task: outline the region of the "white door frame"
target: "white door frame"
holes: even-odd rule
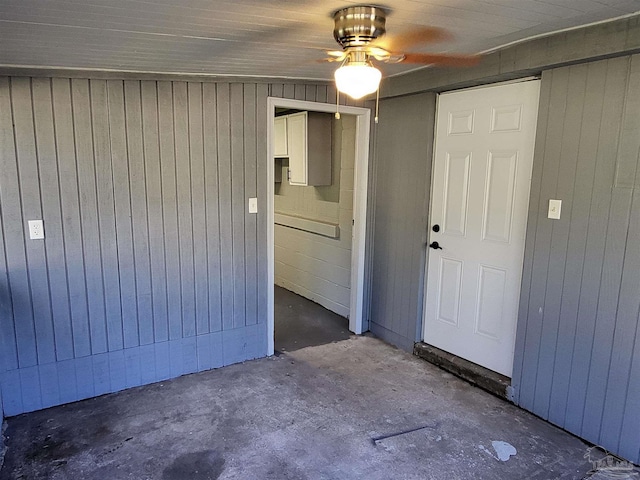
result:
[[[340,114],[356,115],[356,145],[355,152],[353,224],[352,242],[350,298],[349,330],[356,334],[361,334],[363,329],[364,273],[365,261],[368,177],[370,122],[370,109],[340,105]],[[274,179],[275,169],[271,167],[273,159],[273,121],[276,107],[332,113],[336,111],[336,105],[273,97],[267,97],[267,211],[267,250],[268,254],[267,283],[268,300],[267,309],[267,355],[274,355],[274,271],[275,267],[274,254],[274,198],[275,190]]]

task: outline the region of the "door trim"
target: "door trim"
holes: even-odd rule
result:
[[[349,330],[357,335],[363,333],[364,279],[367,219],[367,198],[371,110],[366,108],[346,106],[340,105],[340,113],[356,116],[356,138],[354,180],[353,233],[352,237]],[[274,286],[275,277],[274,206],[274,168],[267,168],[267,203],[266,207],[267,221],[267,250],[268,254],[267,283],[267,355],[274,355]],[[336,111],[336,104],[320,103],[274,97],[267,97],[267,161],[270,166],[273,158],[273,121],[276,107],[332,113]]]

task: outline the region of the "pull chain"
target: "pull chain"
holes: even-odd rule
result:
[[[335,117],[336,119],[340,119],[341,118],[339,110],[339,91],[336,87],[336,110]]]
[[[376,110],[374,120],[375,123],[378,124],[379,115],[378,117],[379,111],[379,97],[380,89],[379,86],[376,92]]]

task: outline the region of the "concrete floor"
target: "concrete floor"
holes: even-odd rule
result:
[[[348,320],[303,297],[283,288],[274,286],[274,342],[275,350],[279,352],[292,351],[311,346],[316,346],[348,339],[350,335],[348,328]]]
[[[371,337],[351,337],[337,342],[286,351],[275,356],[206,372],[8,419],[8,450],[0,479],[85,479],[90,480],[145,479],[182,480],[227,479],[443,479],[585,479],[592,466],[584,457],[588,447],[582,441],[422,360]],[[518,452],[508,456],[510,445]]]

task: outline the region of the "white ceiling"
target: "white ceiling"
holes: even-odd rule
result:
[[[338,49],[332,35],[333,23],[330,14],[339,8],[363,3],[335,0],[0,0],[0,65],[50,67],[245,76],[329,79],[337,66],[315,62],[324,56],[322,49]],[[415,25],[444,27],[454,34],[456,40],[443,44],[434,44],[420,50],[426,52],[478,53],[533,36],[630,14],[640,10],[640,0],[390,0],[382,4],[393,11],[387,19],[387,33],[399,33]],[[382,68],[387,75],[400,73],[416,66],[395,65]]]

